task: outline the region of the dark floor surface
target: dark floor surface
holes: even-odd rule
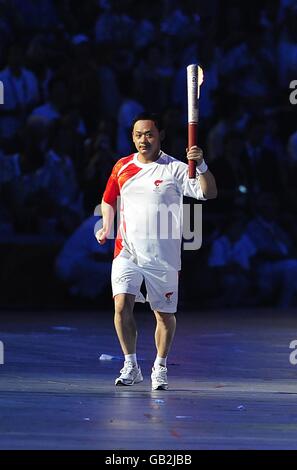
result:
[[[136,315],[139,328],[138,353],[145,381],[132,387],[115,387],[113,383],[122,365],[120,349],[113,328],[112,312],[79,312],[1,313],[0,339],[4,346],[4,364],[0,366],[0,449],[184,449],[297,449],[297,365],[290,364],[290,343],[297,338],[297,315],[295,311],[236,311],[179,313],[176,338],[169,360],[169,391],[150,391],[150,369],[155,356],[154,341],[154,320],[150,312],[138,311]],[[114,356],[113,360],[98,360],[101,353]]]

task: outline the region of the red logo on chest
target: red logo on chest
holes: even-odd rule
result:
[[[154,180],[154,184],[156,187],[160,187],[158,186],[164,181],[162,180],[156,180],[155,182]]]

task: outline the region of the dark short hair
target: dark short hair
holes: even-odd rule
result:
[[[159,132],[163,130],[164,129],[162,120],[161,116],[156,113],[148,112],[149,111],[144,111],[140,113],[133,119],[132,124],[132,131],[133,131],[135,123],[141,120],[149,120],[153,121],[156,127],[159,131]]]

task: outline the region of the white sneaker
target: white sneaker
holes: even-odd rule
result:
[[[143,377],[139,366],[130,361],[126,361],[124,362],[124,366],[120,371],[121,375],[115,380],[115,385],[118,386],[130,386],[140,382],[143,381]]]
[[[166,390],[168,389],[167,368],[164,366],[159,366],[155,367],[152,368],[151,381],[152,379],[152,390]]]

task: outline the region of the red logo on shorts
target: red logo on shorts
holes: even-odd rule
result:
[[[171,302],[171,297],[173,294],[173,292],[169,292],[165,294],[165,296],[167,300],[167,302]]]
[[[155,186],[158,187],[159,187],[159,185],[164,181],[162,180],[158,180],[154,181]]]

